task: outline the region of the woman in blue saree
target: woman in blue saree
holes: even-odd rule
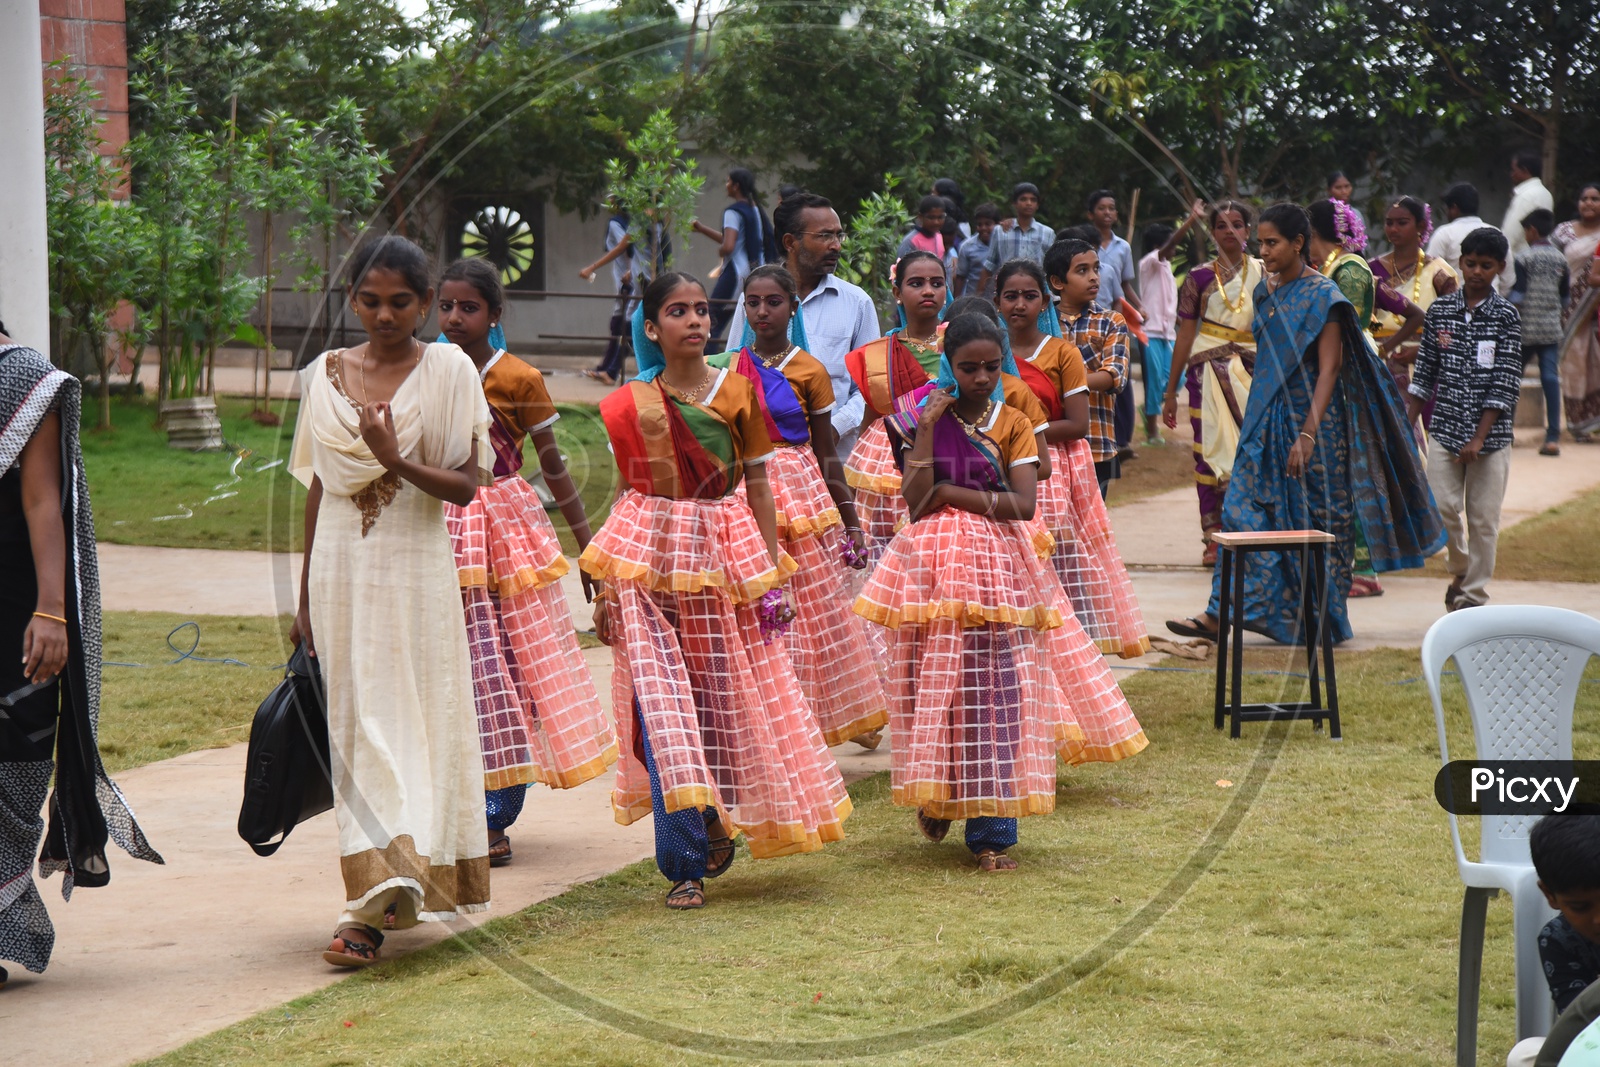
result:
[[[1335,641],[1351,637],[1346,601],[1357,534],[1364,535],[1376,572],[1413,568],[1443,545],[1445,536],[1392,377],[1364,339],[1355,309],[1333,281],[1311,269],[1304,256],[1310,237],[1310,220],[1297,204],[1277,204],[1264,211],[1257,224],[1261,257],[1269,276],[1256,287],[1252,331],[1257,344],[1256,375],[1244,417],[1234,470],[1222,507],[1223,531],[1322,530],[1337,538],[1329,553],[1324,599]],[[1239,606],[1246,627],[1287,645],[1301,641],[1302,574],[1298,554],[1252,553],[1243,557],[1246,596]],[[1176,634],[1215,639],[1221,569],[1217,569],[1206,613],[1166,624]]]

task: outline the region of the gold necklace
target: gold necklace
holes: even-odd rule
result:
[[[752,346],[752,352],[760,363],[768,369],[776,369],[797,346],[791,346],[770,357],[761,353]]]
[[[358,363],[362,396],[361,408],[365,407],[369,401],[365,375],[365,361],[370,348],[370,343],[367,352],[363,352],[362,356]],[[415,349],[419,342],[413,337],[412,342],[414,353],[413,369],[420,360],[422,352]]]
[[[1337,246],[1328,256],[1324,262],[1320,271],[1324,276],[1328,276],[1331,268],[1338,258],[1343,254],[1343,250],[1342,246]]]
[[[994,408],[994,401],[992,397],[987,402],[982,413],[976,421],[970,423],[957,412],[953,406],[950,410],[968,435],[975,437],[979,435],[981,426],[985,424]]]
[[[1227,311],[1235,315],[1239,314],[1245,306],[1246,278],[1245,260],[1242,258],[1238,267],[1229,267],[1229,271],[1235,271],[1240,279],[1240,287],[1237,305],[1230,301],[1225,289],[1226,280],[1223,276],[1222,269],[1226,265],[1219,255],[1213,262],[1217,275],[1217,282],[1219,295]]]
[[[938,343],[939,336],[936,328],[933,334],[925,338],[913,336],[903,330],[901,335],[904,340],[909,343],[914,343],[926,348],[936,348]]]
[[[683,389],[669,382],[667,383],[687,403],[692,405],[698,403],[701,397],[708,388],[714,376],[714,369],[707,366],[704,374],[698,385],[692,390]]]
[[[1412,303],[1419,303],[1421,284],[1427,257],[1425,252],[1419,248],[1416,268],[1411,276],[1413,281],[1411,296]],[[1389,255],[1391,268],[1396,284],[1403,284],[1405,276],[1400,274],[1395,255],[1392,251]]]

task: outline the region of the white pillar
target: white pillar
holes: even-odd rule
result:
[[[6,160],[0,167],[0,316],[12,338],[49,355],[46,209],[41,34],[38,0],[0,0],[0,102],[0,141]]]

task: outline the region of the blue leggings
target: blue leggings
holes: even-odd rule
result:
[[[964,830],[965,844],[974,855],[986,849],[1001,852],[1014,846],[1018,838],[1018,820],[1014,818],[992,817],[974,817],[966,820]]]
[[[675,883],[687,880],[700,880],[704,878],[709,854],[708,819],[715,817],[714,812],[690,808],[668,813],[664,809],[664,796],[649,739],[635,698],[635,724],[641,740],[651,787],[657,865],[664,877]]]
[[[526,784],[522,784],[485,792],[488,829],[502,832],[516,821],[522,810],[528,788]]]

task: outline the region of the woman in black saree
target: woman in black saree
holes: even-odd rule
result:
[[[110,879],[105,853],[108,836],[136,858],[161,863],[100,761],[96,740],[100,690],[101,627],[98,573],[92,517],[78,437],[81,391],[79,380],[59,370],[37,351],[12,342],[0,325],[0,959],[16,961],[32,972],[44,971],[53,948],[54,932],[30,870],[37,851],[41,876],[63,873],[63,898],[76,886],[104,886]]]

